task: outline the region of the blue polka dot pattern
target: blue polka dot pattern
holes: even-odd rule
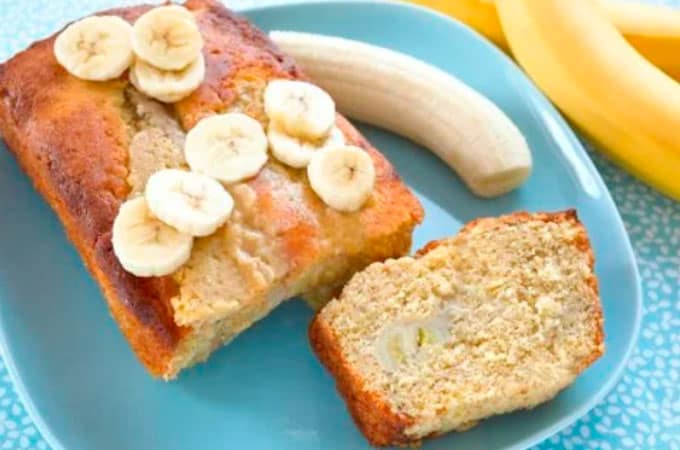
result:
[[[534,448],[542,450],[553,449],[586,449],[615,450],[627,448],[680,450],[680,215],[680,204],[660,195],[617,168],[597,154],[590,151],[620,211],[634,247],[640,271],[644,296],[644,316],[638,345],[619,383],[605,399],[583,418]],[[5,59],[37,39],[53,32],[54,23],[63,23],[106,7],[137,4],[139,0],[34,0],[27,2],[0,0],[0,17],[4,25],[0,30],[0,59]],[[46,449],[50,448],[26,413],[3,363],[0,358],[0,449]],[[236,8],[269,3],[282,3],[287,0],[229,0],[229,5]],[[680,6],[680,0],[655,1]]]

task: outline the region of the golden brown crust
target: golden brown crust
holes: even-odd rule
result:
[[[191,330],[175,323],[170,300],[179,289],[171,277],[141,279],[124,271],[112,252],[110,229],[117,210],[129,193],[127,161],[130,132],[124,117],[126,74],[118,80],[95,83],[76,79],[58,65],[52,51],[55,35],[37,43],[0,66],[0,132],[23,168],[64,224],[68,236],[77,248],[89,270],[100,285],[113,315],[140,359],[155,376],[172,377],[177,369],[171,363],[177,349]],[[336,221],[360,229],[365,239],[340,243],[348,255],[356,255],[361,264],[406,253],[413,227],[422,220],[422,209],[416,199],[402,183],[387,160],[368,144],[348,122],[339,117],[337,122],[349,139],[365,148],[371,155],[376,165],[377,179],[374,201],[359,214],[343,215],[323,207],[319,200],[310,196],[311,211],[320,212],[314,221],[298,211],[297,205],[272,197],[274,187],[264,174],[248,182],[258,193],[258,211],[267,223],[277,224],[275,231],[291,264],[287,282],[293,283],[296,277],[311,266],[325,261],[318,244],[329,227]],[[206,79],[199,89],[174,106],[179,123],[188,129],[204,116],[227,110],[236,100],[239,88],[247,84],[260,85],[272,78],[304,78],[292,60],[277,49],[263,33],[213,0],[189,0],[185,6],[193,11],[205,41]],[[118,15],[132,22],[151,6],[138,6],[101,13]]]
[[[139,279],[125,272],[112,254],[110,239],[111,224],[119,206],[127,194],[128,188],[126,184],[127,131],[116,102],[122,95],[123,82],[117,81],[94,84],[71,77],[57,64],[52,51],[54,36],[35,44],[0,67],[0,132],[23,168],[64,224],[67,234],[82,256],[87,267],[101,286],[114,317],[140,358],[153,374],[160,375],[178,342],[187,331],[176,326],[166,302],[175,289],[170,279]],[[131,19],[141,14],[144,7],[119,11],[127,18]]]
[[[344,357],[337,338],[318,313],[309,327],[309,337],[312,348],[323,364],[335,378],[337,388],[346,402],[349,410],[356,424],[372,445],[377,446],[400,445],[412,444],[413,440],[404,435],[404,430],[413,424],[414,420],[406,415],[393,412],[389,405],[382,399],[380,394],[365,389],[363,382],[359,376],[355,374],[351,366]]]
[[[417,444],[421,441],[408,438],[405,434],[405,430],[414,423],[414,419],[405,415],[394,412],[380,393],[368,391],[364,387],[362,379],[345,359],[338,340],[333,331],[325,322],[318,312],[309,327],[309,338],[313,349],[323,364],[330,372],[336,380],[338,390],[345,400],[356,423],[371,444],[381,446]],[[587,256],[590,273],[586,283],[591,287],[591,300],[594,306],[596,328],[594,337],[595,351],[583,360],[576,371],[581,372],[604,353],[603,320],[597,280],[594,274],[594,257],[586,229],[578,219],[576,211],[572,209],[559,212],[542,212],[536,213],[518,212],[494,218],[478,218],[465,225],[455,237],[463,237],[474,230],[490,230],[511,224],[517,224],[531,220],[559,223],[572,222],[578,230],[573,242],[576,247]],[[440,246],[446,244],[448,238],[429,242],[415,254],[419,258]]]
[[[206,76],[200,87],[189,96],[174,105],[184,129],[190,129],[201,119],[207,116],[225,111],[237,98],[239,86],[250,83],[258,84],[272,78],[304,78],[299,69],[291,58],[283,53],[269,40],[267,36],[243,18],[234,14],[215,0],[188,0],[184,5],[194,13],[204,41],[203,53],[206,61]]]

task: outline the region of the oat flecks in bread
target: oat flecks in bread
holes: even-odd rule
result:
[[[387,161],[340,115],[336,122],[348,141],[365,149],[373,159],[377,175],[376,188],[367,205],[357,214],[341,214],[326,207],[311,191],[302,171],[291,169],[271,160],[255,178],[228,187],[236,205],[229,223],[210,236],[196,239],[190,260],[172,276],[140,279],[124,271],[111,250],[111,227],[121,202],[140,194],[149,175],[162,168],[186,168],[182,148],[186,131],[203,117],[241,109],[267,126],[261,97],[268,80],[276,78],[305,79],[295,63],[275,47],[264,34],[214,0],[191,0],[185,6],[194,14],[205,43],[206,79],[196,91],[174,105],[163,105],[139,94],[125,79],[94,83],[73,78],[56,61],[52,50],[54,37],[38,42],[0,66],[0,132],[21,165],[60,218],[88,268],[101,287],[113,315],[142,362],[154,375],[172,379],[180,370],[207,357],[209,353],[259,319],[285,298],[303,293],[325,301],[353,272],[374,261],[405,254],[409,250],[412,230],[422,220],[422,209]],[[132,22],[150,7],[142,6],[108,11]]]
[[[429,244],[413,258],[409,257],[373,264],[354,276],[338,298],[327,304],[316,317],[310,328],[310,340],[315,351],[334,376],[355,420],[370,442],[376,445],[412,444],[429,435],[462,429],[485,417],[522,408],[530,408],[553,397],[602,354],[604,350],[601,307],[593,267],[594,261],[586,232],[573,211],[561,213],[517,213],[502,217],[475,220],[454,237]],[[446,338],[422,346],[394,368],[385,367],[375,346],[386,329],[411,323],[426,323],[433,320],[446,321]]]

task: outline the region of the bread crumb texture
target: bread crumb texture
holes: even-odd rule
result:
[[[593,266],[593,258],[585,231],[572,212],[553,214],[517,214],[494,219],[482,219],[469,224],[456,237],[431,244],[415,258],[408,257],[374,264],[354,276],[339,298],[330,302],[318,315],[311,332],[319,325],[329,329],[341,356],[342,364],[330,364],[326,352],[331,346],[322,343],[314,346],[331,371],[343,371],[344,385],[349,375],[358,387],[350,388],[354,397],[376,396],[387,404],[393,417],[403,417],[404,429],[394,433],[395,437],[371,435],[371,429],[362,430],[375,445],[399,444],[451,430],[462,429],[483,418],[521,408],[530,408],[553,397],[603,352],[601,311]],[[373,411],[355,407],[360,401],[348,399],[350,408],[360,426]]]
[[[143,193],[147,179],[156,171],[173,168],[188,168],[184,160],[183,151],[185,134],[166,106],[143,95],[130,86],[124,90],[125,106],[122,110],[124,118],[128,126],[130,142],[128,149],[128,176],[127,181],[131,189],[129,196],[133,197]]]

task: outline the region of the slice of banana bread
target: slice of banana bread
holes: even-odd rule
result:
[[[313,349],[334,376],[356,424],[372,444],[383,446],[416,443],[422,438],[454,430],[462,430],[491,415],[534,406],[553,397],[604,352],[603,323],[596,278],[593,272],[594,259],[586,232],[573,210],[559,213],[517,213],[502,217],[478,219],[467,225],[457,236],[429,244],[415,256],[373,264],[353,277],[340,296],[320,311],[310,326],[310,338]]]

